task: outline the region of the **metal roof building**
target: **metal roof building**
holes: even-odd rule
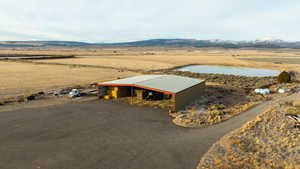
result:
[[[174,103],[173,110],[175,111],[183,107],[190,102],[194,100],[201,95],[202,89],[206,81],[193,78],[186,77],[173,75],[143,75],[139,76],[122,79],[117,80],[98,83],[98,86],[115,87],[129,87],[139,89],[143,89],[162,93],[174,96],[172,99]]]
[[[140,76],[139,76],[128,78],[100,83],[99,85],[119,86],[117,85],[125,86],[129,86],[142,87],[160,91],[160,92],[164,92],[172,94],[175,94],[186,89],[201,83],[205,81],[203,80],[179,76],[171,75],[142,75]]]

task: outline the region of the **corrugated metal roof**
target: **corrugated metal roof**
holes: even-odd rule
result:
[[[161,76],[164,76],[162,75],[140,75],[142,76],[138,76],[126,78],[117,80],[109,81],[101,83],[99,84],[122,84],[126,85],[126,84],[130,85],[140,82],[152,79],[157,78]]]
[[[99,83],[99,85],[131,85],[143,87],[148,88],[155,89],[172,93],[177,93],[191,87],[201,83],[205,81],[204,80],[200,80],[198,79],[180,76],[172,75],[142,75],[140,76],[132,77],[118,80],[110,81],[102,83]]]

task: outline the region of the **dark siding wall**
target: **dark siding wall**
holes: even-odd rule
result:
[[[195,100],[199,98],[203,93],[205,89],[205,82],[204,82],[197,85],[187,89],[181,92],[176,94],[175,111],[177,111],[183,108],[190,103]]]

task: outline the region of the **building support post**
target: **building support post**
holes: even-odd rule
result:
[[[131,85],[131,104],[133,104],[133,87]]]
[[[173,96],[172,101],[173,99],[173,106],[172,111],[173,113],[176,112],[176,108],[177,110],[176,105],[176,94],[173,94],[172,98]]]
[[[98,86],[96,86],[97,90],[97,98],[100,99],[100,87]]]

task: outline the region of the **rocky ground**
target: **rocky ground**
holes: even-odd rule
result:
[[[170,114],[174,117],[173,122],[177,125],[184,127],[201,127],[214,124],[219,123],[237,115],[245,111],[262,102],[288,96],[295,92],[300,90],[298,83],[288,83],[284,84],[274,84],[268,88],[271,93],[266,95],[258,94],[252,91],[248,92],[242,89],[239,89],[222,85],[207,85],[206,88],[205,94],[202,94],[201,98],[200,98],[191,104],[187,106],[185,110],[172,114]],[[277,93],[278,89],[284,89],[286,93]]]
[[[300,114],[300,108],[292,106],[291,102],[283,102],[274,107],[270,110],[260,115],[254,120],[246,124],[241,128],[225,136],[211,148],[201,160],[201,161],[197,168],[200,169],[204,168],[223,169],[237,168],[252,169],[258,169],[262,168],[269,169],[277,168],[296,169],[300,169],[300,129],[295,127],[295,122],[286,116],[287,113]]]
[[[254,106],[267,97],[259,95],[249,95],[243,90],[230,87],[222,85],[206,85],[205,92],[201,94],[201,97],[186,107],[186,109],[179,112],[173,113],[170,115],[174,117],[173,122],[177,125],[184,127],[200,127],[215,124],[221,122],[241,113]]]

